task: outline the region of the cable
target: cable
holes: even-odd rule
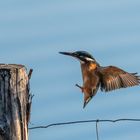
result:
[[[99,136],[98,127],[99,120],[96,120],[96,132],[97,140],[99,140]]]
[[[68,125],[75,124],[90,123],[95,122],[93,123],[104,122],[112,122],[113,123],[123,121],[139,122],[140,122],[140,119],[121,119],[111,120],[107,119],[109,120],[105,119],[106,120],[100,119],[102,120],[82,120],[74,121],[66,122],[54,123],[46,125],[37,126],[33,127],[30,127],[29,130],[38,129],[48,128],[53,126]]]

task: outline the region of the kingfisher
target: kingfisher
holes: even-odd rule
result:
[[[83,82],[83,86],[76,84],[77,87],[81,89],[82,93],[84,93],[84,102],[83,107],[84,109],[89,102],[96,94],[99,88],[103,91],[108,92],[117,89],[130,87],[135,86],[140,84],[140,76],[137,75],[137,73],[130,73],[123,70],[122,69],[112,65],[104,67],[99,64],[91,54],[85,51],[78,51],[74,52],[58,52],[61,54],[71,56],[79,60],[81,67]]]

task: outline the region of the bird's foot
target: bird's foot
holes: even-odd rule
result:
[[[84,90],[84,88],[77,84],[74,86],[76,86],[81,89],[82,93]]]

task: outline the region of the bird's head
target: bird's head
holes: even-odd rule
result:
[[[92,55],[85,51],[78,51],[74,52],[58,52],[61,54],[71,56],[77,59],[82,63],[91,62],[96,62],[96,61],[93,57]]]

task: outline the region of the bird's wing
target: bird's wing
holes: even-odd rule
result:
[[[130,73],[126,72],[121,69],[114,66],[109,66],[107,67],[101,67],[99,71],[99,73],[101,77],[101,88],[102,92],[103,90],[107,92],[108,91],[114,90],[116,89],[129,87],[133,86],[138,85],[140,84],[140,76],[137,76],[137,73]]]

